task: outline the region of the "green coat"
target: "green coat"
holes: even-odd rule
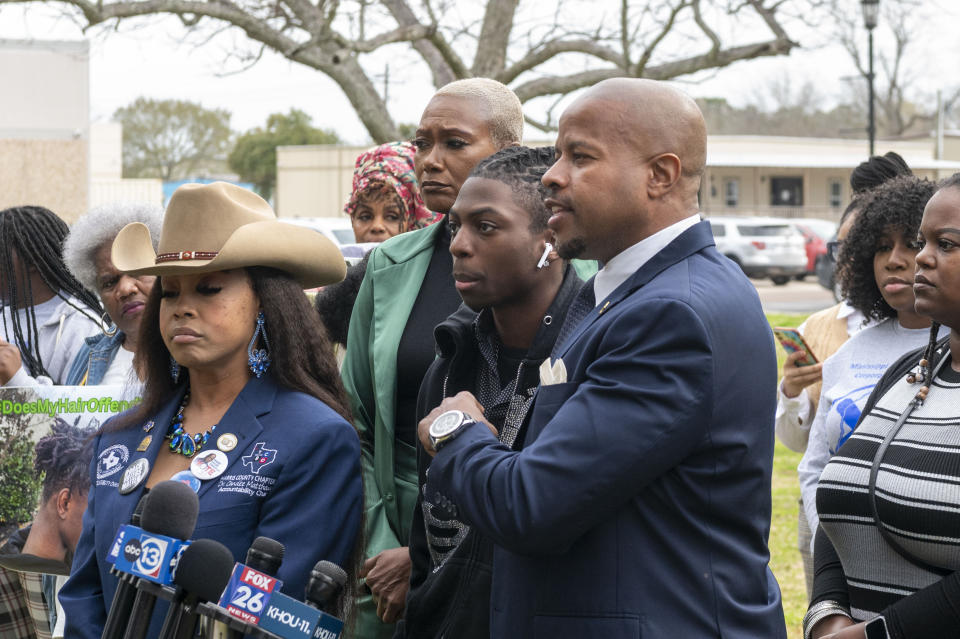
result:
[[[342,376],[361,439],[365,497],[365,560],[387,549],[405,546],[408,540],[417,493],[416,449],[394,437],[397,379],[397,348],[422,284],[444,220],[426,228],[393,237],[373,250],[352,312]],[[376,608],[368,594],[359,598],[356,637],[360,639],[389,638],[393,633],[393,624],[382,624],[376,616]],[[596,272],[596,262],[574,262],[580,277],[587,279]]]
[[[383,243],[373,251],[352,312],[342,376],[361,439],[365,497],[365,560],[384,550],[406,545],[417,495],[416,450],[406,444],[395,440],[397,348],[426,273],[442,222],[423,229],[402,234]],[[363,639],[389,638],[393,633],[393,624],[382,624],[376,616],[376,607],[368,594],[358,600],[356,637]]]

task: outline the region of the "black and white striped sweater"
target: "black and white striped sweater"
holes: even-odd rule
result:
[[[877,527],[869,503],[868,486],[871,466],[881,443],[920,387],[904,380],[905,367],[894,365],[885,385],[882,380],[857,429],[822,472],[817,493],[817,507],[823,528],[841,560],[853,617],[860,620],[873,618],[904,598],[941,581],[943,574],[911,563],[886,542]],[[953,371],[947,361],[933,383],[926,401],[914,410],[883,456],[876,482],[878,520],[901,546],[925,563],[944,571],[960,570],[960,373]],[[918,352],[902,361],[914,363],[920,359]],[[944,346],[941,357],[949,356]]]

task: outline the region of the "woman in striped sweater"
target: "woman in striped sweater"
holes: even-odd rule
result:
[[[859,426],[824,469],[816,496],[821,525],[816,540],[814,597],[804,621],[804,638],[862,639],[889,638],[960,637],[960,432],[960,177],[959,173],[945,181],[926,207],[920,229],[922,249],[916,258],[916,310],[934,319],[929,346],[905,355],[886,372],[866,404]],[[951,328],[950,336],[936,341],[937,323]]]

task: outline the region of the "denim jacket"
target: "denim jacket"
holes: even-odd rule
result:
[[[97,385],[101,382],[118,350],[121,346],[125,337],[124,333],[118,330],[115,335],[109,337],[102,333],[87,337],[74,359],[64,382],[65,385]]]

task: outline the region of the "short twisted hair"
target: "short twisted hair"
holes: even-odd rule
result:
[[[499,181],[509,186],[513,194],[514,201],[528,213],[531,219],[530,230],[536,234],[546,229],[550,214],[544,203],[548,191],[541,181],[544,174],[555,162],[555,147],[543,147],[533,148],[521,146],[511,146],[497,152],[481,161],[470,173],[470,178],[484,178]]]
[[[911,175],[902,175],[889,180],[858,197],[859,211],[847,236],[840,246],[837,277],[841,285],[843,297],[866,317],[879,321],[897,316],[896,311],[883,299],[874,274],[873,261],[879,244],[887,232],[899,233],[913,241],[917,235],[925,206],[938,187],[934,182]]]
[[[96,270],[94,260],[95,253],[106,242],[112,242],[122,228],[131,222],[141,222],[148,227],[155,251],[156,250],[163,218],[163,209],[158,205],[143,203],[111,203],[95,207],[74,222],[64,243],[63,258],[68,269],[84,287],[93,291],[98,291]]]
[[[90,474],[89,469],[92,456],[92,439],[89,433],[58,418],[54,423],[49,434],[39,440],[35,447],[34,469],[37,476],[43,478],[42,503],[46,503],[52,496],[63,488],[68,488],[72,494],[81,495],[87,494],[90,484]]]
[[[491,139],[496,147],[501,149],[513,144],[517,144],[522,140],[523,128],[523,115],[521,102],[514,92],[504,84],[490,78],[470,78],[447,83],[436,92],[435,97],[444,95],[452,97],[465,98],[481,104],[487,108]]]

